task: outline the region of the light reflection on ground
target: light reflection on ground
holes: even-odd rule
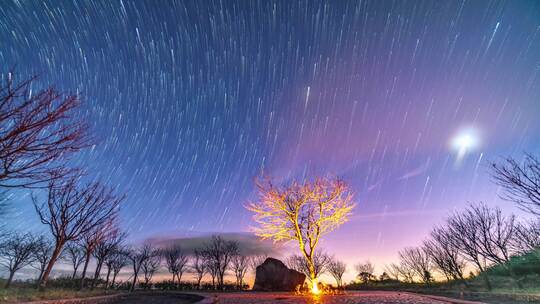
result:
[[[287,293],[245,292],[239,293],[213,294],[208,296],[215,302],[213,303],[228,304],[274,303],[293,304],[364,304],[371,303],[394,304],[402,303],[433,304],[446,303],[448,302],[439,301],[413,294],[394,292],[370,291],[365,292],[351,292],[341,295],[308,295],[304,296]]]

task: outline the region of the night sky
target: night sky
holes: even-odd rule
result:
[[[39,73],[41,86],[52,84],[65,91],[79,92],[85,101],[81,114],[88,120],[99,143],[76,156],[72,164],[85,167],[92,178],[100,178],[129,195],[122,209],[122,226],[130,231],[132,240],[217,232],[246,232],[252,223],[250,214],[242,206],[255,196],[253,179],[265,173],[278,181],[328,174],[343,177],[355,189],[357,205],[352,220],[325,238],[322,247],[348,261],[371,259],[376,265],[393,258],[401,247],[418,244],[450,211],[481,200],[523,215],[510,204],[501,202],[487,172],[488,162],[509,155],[521,158],[523,152],[540,153],[540,3],[536,1],[239,1],[4,1],[0,2],[0,61],[3,73],[14,66],[20,79]],[[41,229],[28,196],[24,191],[13,194],[16,210],[11,220],[18,227]]]

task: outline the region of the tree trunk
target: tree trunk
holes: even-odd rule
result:
[[[78,269],[78,265],[76,268],[74,265],[74,270],[72,276],[72,280],[76,278],[77,271]]]
[[[40,267],[40,272],[38,278],[38,280],[36,281],[40,282],[42,277],[45,270],[45,267]]]
[[[85,278],[89,262],[90,258],[90,253],[87,253],[85,257],[85,261],[83,269],[81,276],[79,285],[79,289],[82,289],[84,286],[85,282]]]
[[[132,286],[130,288],[130,292],[133,292],[134,291],[137,280],[138,274],[139,269],[138,268],[134,266],[133,268],[134,272]]]
[[[5,287],[7,290],[10,286],[15,273],[15,270],[11,271],[10,272],[9,277],[5,285]]]
[[[98,279],[99,279],[101,270],[103,263],[103,261],[98,261],[95,272],[93,281],[92,281],[91,285],[91,289],[94,289],[95,286]]]
[[[106,282],[105,288],[108,289],[109,285],[109,280],[111,271],[111,267],[107,267],[108,271],[107,269],[106,281],[105,284]]]
[[[61,241],[57,241],[55,248],[47,266],[39,282],[39,288],[40,290],[44,290],[49,276],[55,263],[59,256],[62,250],[62,248],[65,242]]]
[[[114,290],[114,286],[116,278],[116,277],[118,273],[114,272],[113,271],[113,276],[111,284],[111,286]]]

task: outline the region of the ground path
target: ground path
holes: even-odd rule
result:
[[[269,303],[286,304],[405,304],[420,304],[479,303],[448,299],[447,298],[427,296],[402,292],[380,291],[357,291],[339,295],[330,295],[317,297],[294,295],[293,293],[277,292],[239,292],[223,293],[157,292],[141,292],[86,298],[30,302],[34,304],[124,304],[189,304],[193,303],[204,304],[265,304]]]
[[[341,295],[333,295],[317,297],[292,295],[291,293],[254,293],[250,292],[242,293],[232,293],[206,294],[207,298],[203,303],[230,304],[257,304],[262,303],[299,304],[395,304],[403,303],[401,304],[444,304],[453,303],[442,299],[435,299],[420,295],[400,292],[372,291],[364,291],[360,292],[351,292]]]

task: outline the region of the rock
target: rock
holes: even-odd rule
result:
[[[306,276],[298,271],[287,268],[283,262],[277,259],[271,258],[267,258],[264,263],[256,267],[256,276],[253,288],[253,290],[260,291],[295,291],[297,287],[303,285],[306,278]]]

